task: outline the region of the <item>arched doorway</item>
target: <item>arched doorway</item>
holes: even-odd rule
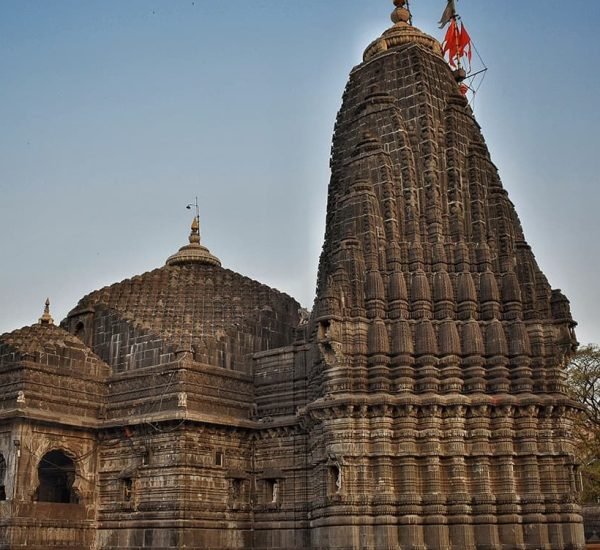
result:
[[[37,492],[37,499],[39,502],[72,503],[77,504],[79,500],[73,488],[76,473],[73,460],[62,451],[57,450],[47,453],[41,460],[38,467],[39,486]]]

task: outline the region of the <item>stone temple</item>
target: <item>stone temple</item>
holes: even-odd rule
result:
[[[363,62],[351,71],[333,137],[326,229],[313,312],[306,316],[293,298],[229,270],[201,243],[197,218],[189,241],[160,268],[87,294],[57,327],[47,308],[39,323],[0,336],[0,548],[123,549],[337,549],[466,550],[583,549],[582,520],[577,502],[578,470],[569,436],[576,408],[565,392],[562,368],[576,344],[568,300],[550,285],[537,264],[472,113],[436,40],[411,26],[403,0],[396,0],[392,27],[366,49]]]

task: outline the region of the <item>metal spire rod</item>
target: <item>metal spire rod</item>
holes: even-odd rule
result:
[[[186,206],[186,208],[189,210],[193,208],[191,207],[195,207],[195,211],[197,220],[199,221],[199,209],[198,198],[196,195],[195,199],[195,203],[191,203]]]

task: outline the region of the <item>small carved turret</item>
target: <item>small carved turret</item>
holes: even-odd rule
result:
[[[498,320],[494,320],[486,327],[486,339],[485,341],[486,355],[490,357],[497,356],[506,356],[508,353],[508,347],[504,330],[502,325]]]
[[[508,320],[518,319],[522,319],[522,311],[521,292],[517,276],[514,271],[507,271],[502,278],[502,298],[504,318]]]
[[[476,259],[480,272],[485,272],[492,269],[492,261],[490,248],[486,242],[482,242],[478,244],[475,250]]]
[[[463,386],[462,373],[460,366],[460,358],[461,352],[460,339],[455,320],[446,320],[439,325],[438,332],[438,347],[441,358],[439,363],[440,371],[441,389],[443,393],[460,392]]]
[[[437,355],[438,351],[437,340],[434,328],[430,320],[426,319],[416,324],[415,335],[415,352],[417,356],[428,355]]]
[[[508,392],[510,388],[508,365],[508,347],[504,330],[501,322],[495,319],[487,326],[485,344],[487,360],[487,367],[488,389],[491,393],[497,393]]]
[[[409,321],[404,319],[400,319],[392,323],[391,328],[391,353],[392,357],[391,362],[392,367],[391,376],[397,391],[402,392],[413,392],[415,383],[413,335]]]
[[[438,332],[439,352],[441,356],[447,356],[451,355],[456,356],[461,356],[461,350],[460,339],[455,321],[448,320],[441,323],[439,326]]]
[[[479,291],[481,307],[481,318],[484,320],[498,319],[500,316],[500,294],[495,275],[490,271],[486,271],[480,275],[480,291]]]
[[[380,271],[376,270],[372,270],[367,273],[365,294],[367,315],[370,318],[383,318],[385,314],[385,293],[383,280]]]
[[[431,292],[427,276],[424,271],[420,270],[412,273],[411,288],[411,295],[412,317],[415,319],[431,319],[432,305]]]
[[[467,320],[475,317],[477,308],[477,295],[475,286],[471,272],[466,271],[458,275],[457,286],[458,317],[462,320]]]
[[[456,244],[455,251],[455,268],[457,272],[470,271],[471,263],[469,248],[465,242],[462,240]]]
[[[531,347],[526,327],[523,321],[518,320],[510,324],[508,331],[508,335],[509,355],[511,363],[511,377],[512,383],[511,390],[517,393],[524,392],[531,392],[533,388],[531,361]]]
[[[478,322],[472,319],[465,323],[462,328],[461,335],[461,341],[465,367],[464,371],[465,389],[468,392],[481,392],[485,391],[485,370],[483,367],[484,346],[482,333]]]
[[[333,278],[329,278],[327,286],[322,293],[316,308],[317,310],[316,320],[329,320],[332,318],[337,318],[340,313],[340,305],[338,296],[336,294],[333,281]]]
[[[479,324],[474,320],[470,320],[463,325],[462,330],[462,348],[464,356],[483,356],[484,350],[483,338]]]
[[[368,336],[368,353],[370,356],[381,355],[389,355],[390,351],[389,340],[387,330],[384,322],[380,319],[376,319],[369,323]]]
[[[398,270],[392,273],[388,282],[389,315],[391,319],[408,318],[408,294],[404,274]]]
[[[416,325],[415,332],[415,353],[417,357],[416,378],[417,376],[417,390],[423,392],[438,391],[439,385],[439,372],[437,366],[437,360],[438,350],[436,334],[430,319],[423,319]]]
[[[48,297],[45,302],[45,305],[43,313],[38,322],[42,325],[53,325],[54,321],[50,313],[50,301]]]
[[[380,319],[374,319],[369,323],[367,344],[368,350],[368,371],[369,389],[372,391],[388,391],[390,379],[389,374],[390,351],[389,340],[386,326],[384,321]]]
[[[433,281],[433,295],[435,306],[435,318],[440,320],[454,317],[455,309],[454,290],[448,273],[444,270],[434,274]]]

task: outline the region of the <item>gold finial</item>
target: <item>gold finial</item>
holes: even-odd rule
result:
[[[408,0],[394,0],[394,4],[396,7],[391,16],[391,19],[394,24],[405,23],[412,24],[412,18],[409,7]]]
[[[199,211],[198,198],[196,195],[195,199],[195,203],[188,204],[186,208],[190,210],[195,206],[195,216],[192,223],[191,228],[191,232],[189,238],[189,243],[200,243],[200,224]]]
[[[40,317],[39,322],[42,325],[53,325],[54,321],[50,313],[50,301],[48,297],[45,302],[45,305],[43,315]]]
[[[189,244],[184,246],[176,253],[168,258],[166,264],[170,266],[194,263],[199,263],[220,266],[221,264],[219,259],[211,254],[209,250],[204,246],[200,244],[200,224],[198,200],[196,196],[195,203],[189,204],[186,208],[190,210],[195,207],[195,214],[191,226],[191,231],[189,237]]]
[[[371,43],[366,49],[362,60],[366,62],[375,57],[385,53],[392,49],[397,48],[406,44],[419,44],[441,56],[442,52],[441,46],[438,41],[418,29],[412,25],[412,18],[408,0],[393,0],[395,8],[391,16],[393,26],[385,31],[382,36]]]
[[[196,215],[193,219],[191,226],[191,230],[189,238],[189,243],[200,243],[200,230],[199,215]]]

